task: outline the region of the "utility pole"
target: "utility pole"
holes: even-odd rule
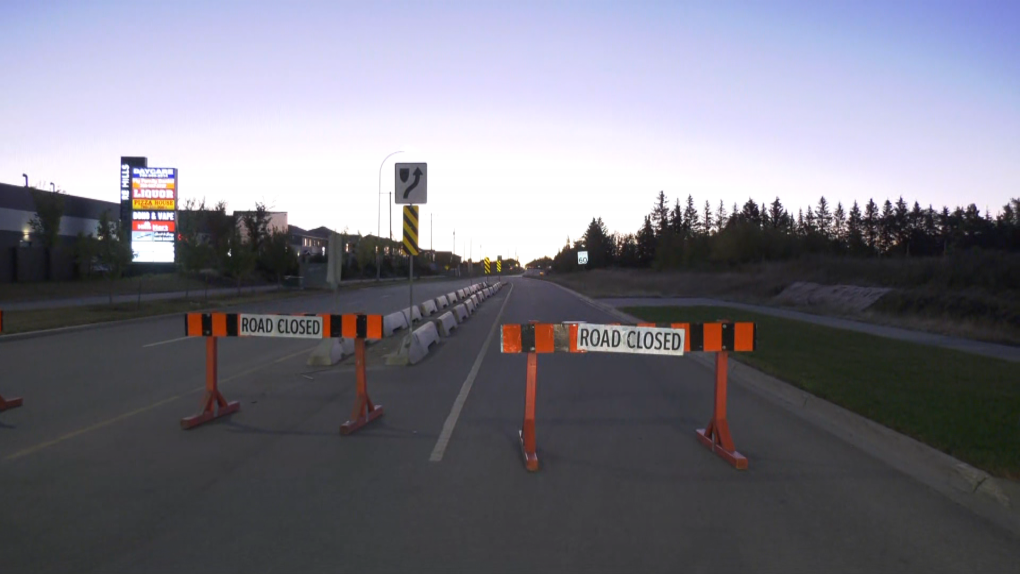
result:
[[[389,215],[390,225],[389,238],[392,243],[392,208],[393,204],[392,199],[392,192],[388,193],[389,199]]]
[[[455,263],[453,257],[455,256],[456,238],[456,232],[454,228],[453,235],[453,243],[451,255],[451,264]],[[456,269],[457,274],[459,275],[459,264]]]

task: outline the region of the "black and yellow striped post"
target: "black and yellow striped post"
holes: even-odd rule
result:
[[[484,273],[488,276],[491,272],[490,259],[486,256],[483,261]]]
[[[497,257],[496,265],[497,273],[501,275],[502,261],[502,256],[501,255]]]
[[[418,219],[419,210],[418,206],[405,206],[403,209],[403,245],[406,252],[413,257],[419,255],[418,238]]]
[[[414,307],[413,288],[413,273],[414,261],[419,252],[418,237],[419,207],[414,205],[408,205],[403,208],[403,245],[405,250],[408,254],[409,262],[409,309]]]

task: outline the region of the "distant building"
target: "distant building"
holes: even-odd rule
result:
[[[33,240],[30,233],[29,221],[35,216],[36,208],[32,194],[33,188],[0,183],[0,248],[5,248],[30,245]],[[120,205],[116,203],[64,194],[64,213],[60,227],[60,245],[71,246],[79,233],[96,234],[100,216],[104,211],[109,213],[113,220],[119,220]]]

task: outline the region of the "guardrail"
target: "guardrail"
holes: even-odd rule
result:
[[[695,430],[700,442],[737,469],[747,469],[748,460],[735,449],[727,419],[727,357],[729,352],[748,352],[756,350],[757,330],[754,323],[719,322],[715,323],[674,323],[667,325],[640,323],[636,325],[571,323],[557,324],[503,324],[501,331],[501,353],[514,354],[527,353],[527,375],[524,419],[519,433],[526,469],[537,472],[539,465],[536,450],[535,423],[535,402],[537,387],[537,354],[561,352],[576,353],[602,352],[682,356],[688,352],[715,352],[715,401],[712,417],[705,428]]]

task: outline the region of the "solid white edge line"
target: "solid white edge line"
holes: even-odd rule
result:
[[[504,302],[499,311],[488,336],[459,392],[455,400],[435,446],[429,458],[430,462],[438,462],[442,460],[460,415],[488,349],[500,324],[500,320],[514,288],[511,282],[511,287]]]
[[[148,348],[162,345],[172,343],[189,339],[192,337],[184,336],[186,337],[181,337],[169,340],[162,341],[141,346],[143,348]]]

